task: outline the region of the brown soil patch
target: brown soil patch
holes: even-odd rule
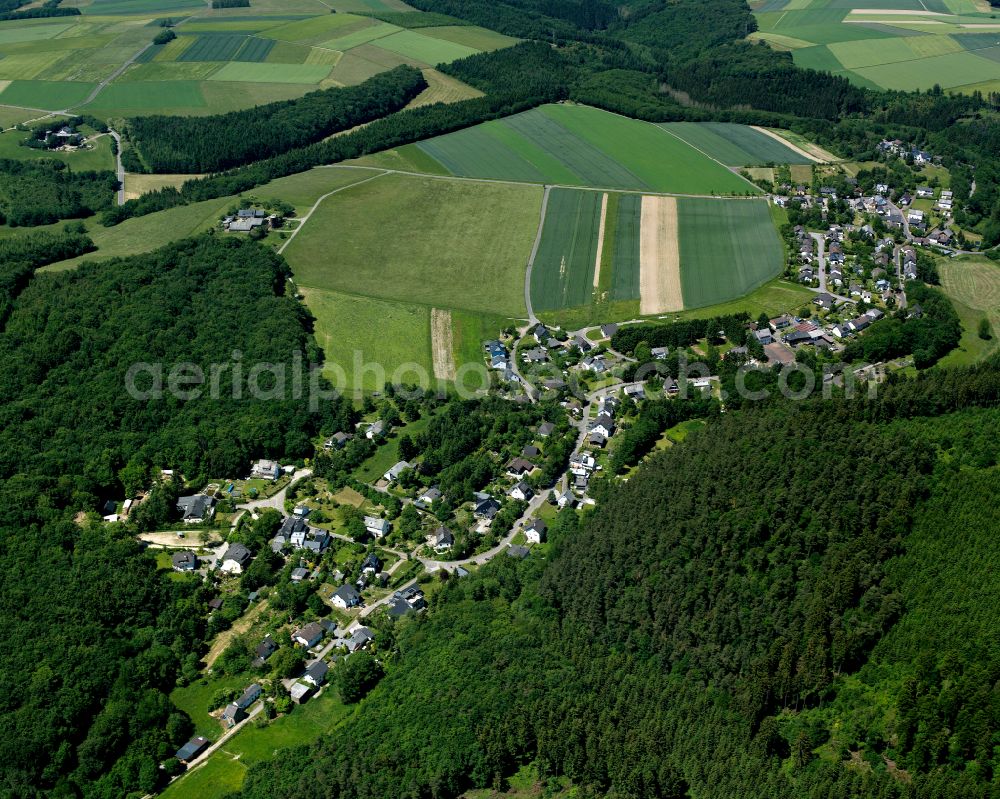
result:
[[[676,199],[672,197],[643,196],[641,208],[640,249],[640,312],[644,315],[656,314],[683,309],[680,275],[677,208]]]
[[[608,194],[604,193],[602,199],[601,214],[597,246],[594,272],[593,285],[595,290],[599,288],[600,274],[604,245],[608,200]]]
[[[446,310],[431,309],[431,330],[433,369],[435,378],[443,380],[456,380],[456,370],[453,353],[453,333],[451,312]]]

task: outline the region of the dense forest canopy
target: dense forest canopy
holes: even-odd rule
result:
[[[173,709],[167,697],[184,663],[196,662],[204,634],[204,595],[165,578],[134,540],[134,531],[92,520],[77,525],[74,514],[96,510],[105,499],[123,497],[123,480],[145,486],[166,467],[194,480],[246,472],[252,457],[311,454],[311,439],[334,418],[335,402],[311,412],[306,397],[284,401],[253,399],[242,376],[243,398],[136,401],[125,391],[127,369],[137,362],[210,366],[239,352],[246,363],[287,363],[300,352],[306,364],[320,360],[303,307],[284,293],[288,271],[283,259],[257,244],[203,236],[139,257],[83,265],[74,271],[36,276],[13,300],[0,336],[0,595],[5,632],[0,671],[4,683],[2,761],[5,796],[122,797],[135,790],[145,793],[159,785],[158,763],[170,755],[190,731],[189,722]],[[86,246],[71,229],[61,237],[36,235],[0,252],[35,265],[62,247]],[[143,504],[157,510],[159,498]]]

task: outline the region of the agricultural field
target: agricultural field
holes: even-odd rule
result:
[[[517,40],[481,28],[456,26],[409,29],[379,21],[365,14],[381,11],[414,11],[393,0],[360,0],[335,5],[360,13],[331,13],[330,5],[313,0],[260,0],[250,8],[213,10],[202,0],[83,0],[72,4],[80,7],[84,16],[71,19],[19,20],[0,27],[0,105],[47,111],[83,111],[107,118],[146,114],[197,115],[223,112],[296,97],[319,88],[356,84],[397,65],[410,64],[431,72],[437,64],[510,45]],[[425,102],[451,102],[478,94],[474,89],[434,72],[435,80]],[[175,39],[164,45],[150,44],[159,29],[157,21],[173,13]]]
[[[656,315],[723,303],[750,293],[780,272],[783,259],[781,244],[765,201],[686,198],[554,189],[549,198],[540,246],[532,269],[531,292],[533,308],[539,312],[563,311],[593,304],[638,302],[639,314]]]
[[[958,348],[944,357],[940,363],[941,367],[967,365],[983,359],[996,351],[1000,340],[1000,264],[981,257],[965,257],[958,259],[939,260],[938,265],[942,288],[948,296],[960,318],[962,326],[962,336]],[[993,337],[988,341],[978,337],[978,326],[983,318],[989,319]]]
[[[646,191],[699,194],[757,194],[756,187],[678,138],[650,123],[633,120],[587,106],[549,105],[419,143],[417,147],[453,175],[490,179]]]
[[[734,201],[726,202],[692,199],[681,201],[678,205],[681,280],[685,309],[716,304],[742,296],[780,273],[783,263],[783,249],[765,201]]]
[[[785,142],[765,130],[743,125],[724,123],[706,123],[676,122],[660,124],[659,126],[715,159],[731,167],[741,167],[770,164],[810,164],[818,159]]]
[[[980,0],[871,0],[846,0],[830,3],[825,0],[769,0],[757,6],[755,12],[760,30],[750,35],[778,49],[791,51],[795,64],[844,76],[859,86],[904,90],[927,89],[936,84],[948,90],[971,92],[1000,79],[1000,21],[987,3]]]
[[[537,230],[542,190],[533,186],[480,184],[471,182],[387,174],[323,200],[284,251],[299,285],[443,308],[524,316],[523,288],[524,268]]]
[[[540,244],[533,266],[530,288],[533,308],[542,311],[584,305],[590,302],[594,288],[594,275],[602,217],[602,193],[590,191],[569,189],[553,189],[549,197]]]

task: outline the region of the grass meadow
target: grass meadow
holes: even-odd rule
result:
[[[389,174],[324,200],[284,253],[300,285],[445,308],[524,316],[523,278],[526,261],[537,229],[542,189],[530,186],[493,185]]]
[[[941,287],[952,302],[961,320],[962,334],[959,347],[939,361],[942,367],[967,365],[983,359],[996,351],[1000,340],[1000,265],[982,257],[968,257],[959,259],[939,260],[938,266],[941,279]],[[989,319],[992,330],[992,338],[986,341],[978,337],[978,326],[984,317]]]

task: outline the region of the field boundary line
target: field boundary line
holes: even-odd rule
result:
[[[604,187],[546,183],[449,175],[435,175],[435,174],[368,166],[357,166],[350,164],[326,164],[318,168],[340,168],[378,170],[386,174],[396,174],[404,176],[488,184],[496,184],[518,186],[543,187],[595,192],[698,199],[721,200],[766,200],[766,195],[761,193],[751,195],[699,194],[672,192],[662,192],[639,189],[626,189],[614,187]],[[759,190],[755,185],[748,181],[748,185]]]
[[[299,223],[291,235],[281,246],[276,252],[282,255],[284,251],[302,229],[322,202],[331,196],[338,193],[361,185],[372,181],[388,173],[384,172],[380,173],[356,182],[338,188],[321,196],[304,216],[298,219]]]
[[[737,176],[754,189],[760,191],[759,187],[741,175],[738,168],[731,167],[714,157],[695,145],[687,141],[671,131],[658,125],[652,125],[657,129],[671,136],[677,140],[690,147],[721,166],[728,171]],[[677,197],[683,195],[673,195]]]
[[[539,223],[536,232],[536,236],[528,260],[525,274],[524,293],[524,298],[530,326],[538,325],[539,321],[533,310],[531,299],[531,280],[534,264],[540,245],[547,213],[547,208],[552,186],[545,186],[541,203]]]

